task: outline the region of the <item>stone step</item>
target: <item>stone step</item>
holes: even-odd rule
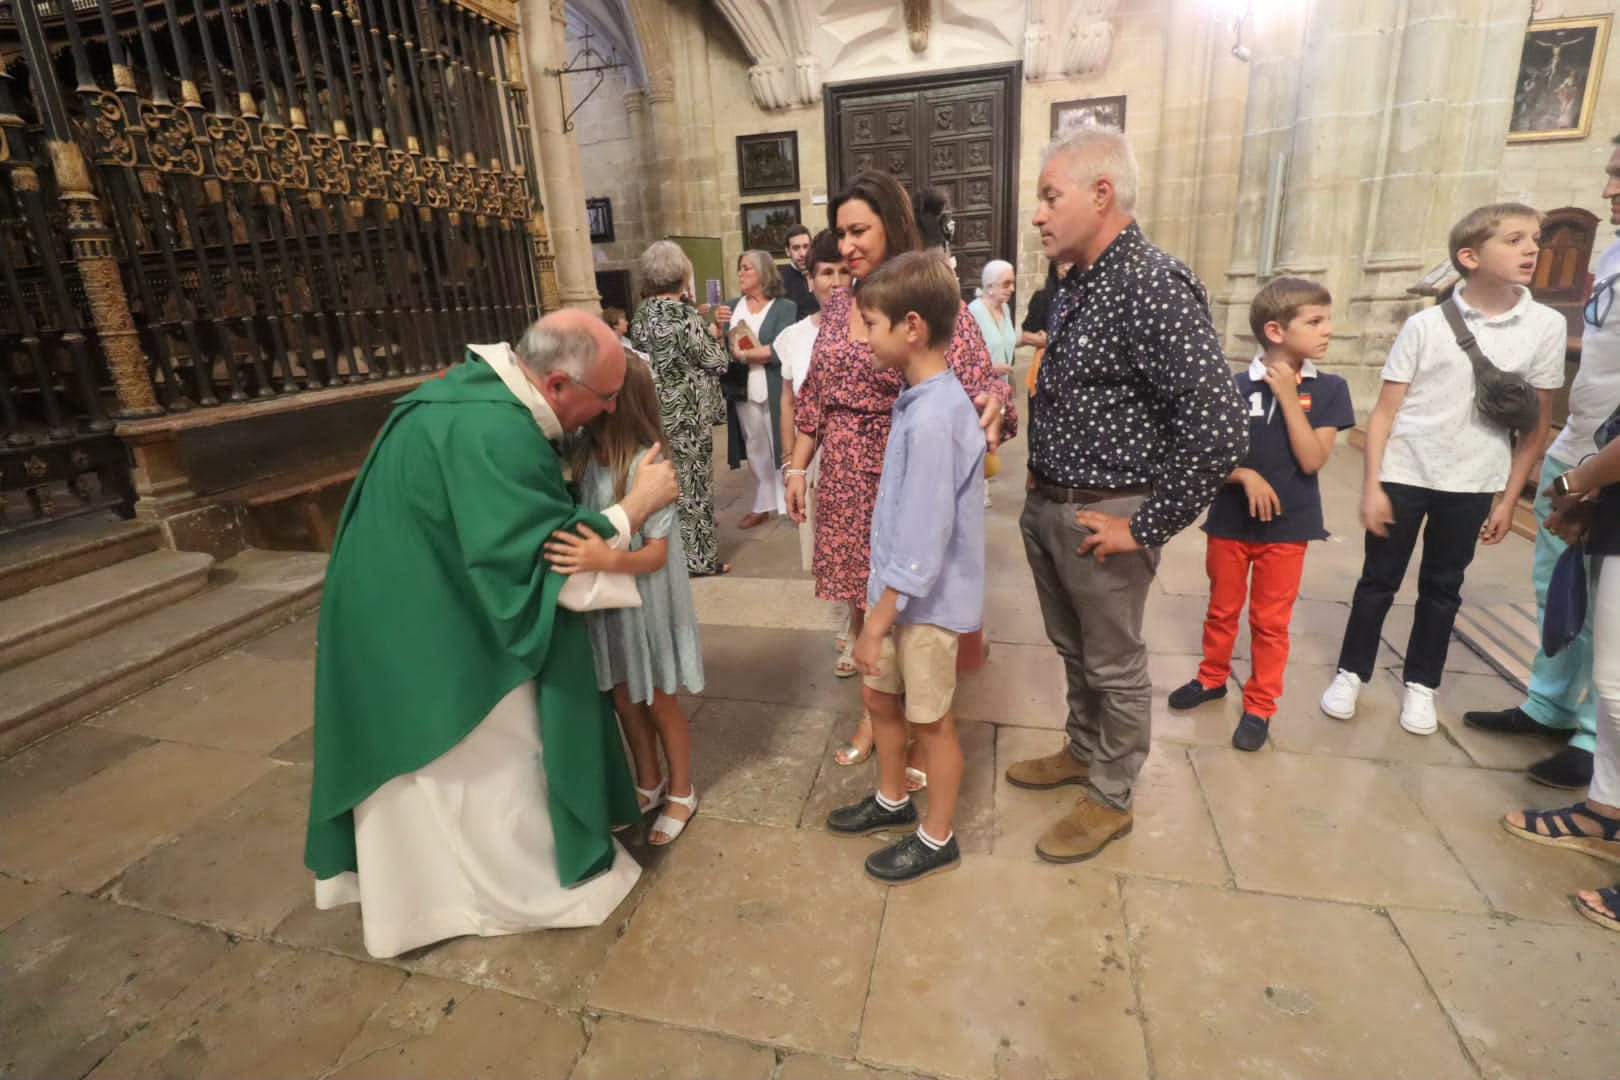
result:
[[[5,600],[160,549],[162,545],[161,532],[155,524],[117,519],[115,515],[108,514],[97,517],[72,520],[47,530],[39,530],[0,542],[0,601]]]
[[[1536,609],[1532,603],[1494,605],[1483,607],[1464,605],[1458,614],[1454,627],[1454,634],[1522,693],[1528,689],[1531,663],[1539,647],[1540,635]]]
[[[204,588],[214,561],[208,554],[158,550],[0,601],[0,672],[86,639],[115,626],[175,602]]]
[[[248,551],[215,566],[205,590],[0,674],[0,756],[7,755],[74,722],[102,710],[317,606],[327,558],[323,553]]]

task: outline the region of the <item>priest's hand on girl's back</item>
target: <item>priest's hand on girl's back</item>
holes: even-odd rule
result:
[[[680,492],[673,463],[665,458],[661,444],[655,444],[641,458],[635,470],[630,488],[619,505],[630,519],[631,530],[639,530],[641,526],[652,514],[675,501]]]

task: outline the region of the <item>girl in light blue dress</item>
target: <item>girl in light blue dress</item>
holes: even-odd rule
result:
[[[645,812],[663,807],[648,835],[649,843],[660,847],[675,840],[697,808],[698,800],[690,780],[691,727],[676,695],[683,689],[697,695],[704,687],[697,621],[675,505],[649,516],[626,550],[613,550],[600,538],[557,534],[547,546],[550,558],[554,544],[571,567],[635,574],[642,607],[587,611],[599,688],[610,691],[632,755],[639,800]],[[581,503],[601,511],[621,501],[640,460],[653,445],[666,445],[652,374],[647,364],[631,354],[616,411],[603,413],[588,425],[574,453],[574,475],[579,478]],[[660,776],[659,746],[670,773]]]

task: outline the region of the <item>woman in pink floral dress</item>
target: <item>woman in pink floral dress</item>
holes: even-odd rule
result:
[[[812,569],[818,598],[852,603],[855,614],[849,634],[860,634],[870,570],[870,528],[894,404],[905,385],[898,371],[875,371],[871,350],[850,289],[838,289],[826,301],[808,375],[795,401],[795,423],[798,433],[787,475],[787,502],[793,518],[802,522],[805,490],[804,471],[819,442],[821,456]],[[846,193],[833,200],[829,209],[856,287],[890,256],[920,247],[909,198],[892,175],[869,171],[857,175]],[[946,360],[980,411],[991,446],[1016,434],[1016,416],[1009,401],[1008,384],[991,373],[988,349],[966,303],[962,304]],[[854,739],[836,754],[840,765],[864,761],[872,746],[870,723],[864,716]]]

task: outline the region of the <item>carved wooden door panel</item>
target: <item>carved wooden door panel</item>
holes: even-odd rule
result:
[[[994,257],[1015,261],[1019,66],[1015,65],[928,76],[828,86],[825,91],[830,191],[836,193],[859,171],[872,167],[893,173],[910,192],[929,185],[945,193],[957,224],[952,248],[966,296],[978,287],[983,264]]]

